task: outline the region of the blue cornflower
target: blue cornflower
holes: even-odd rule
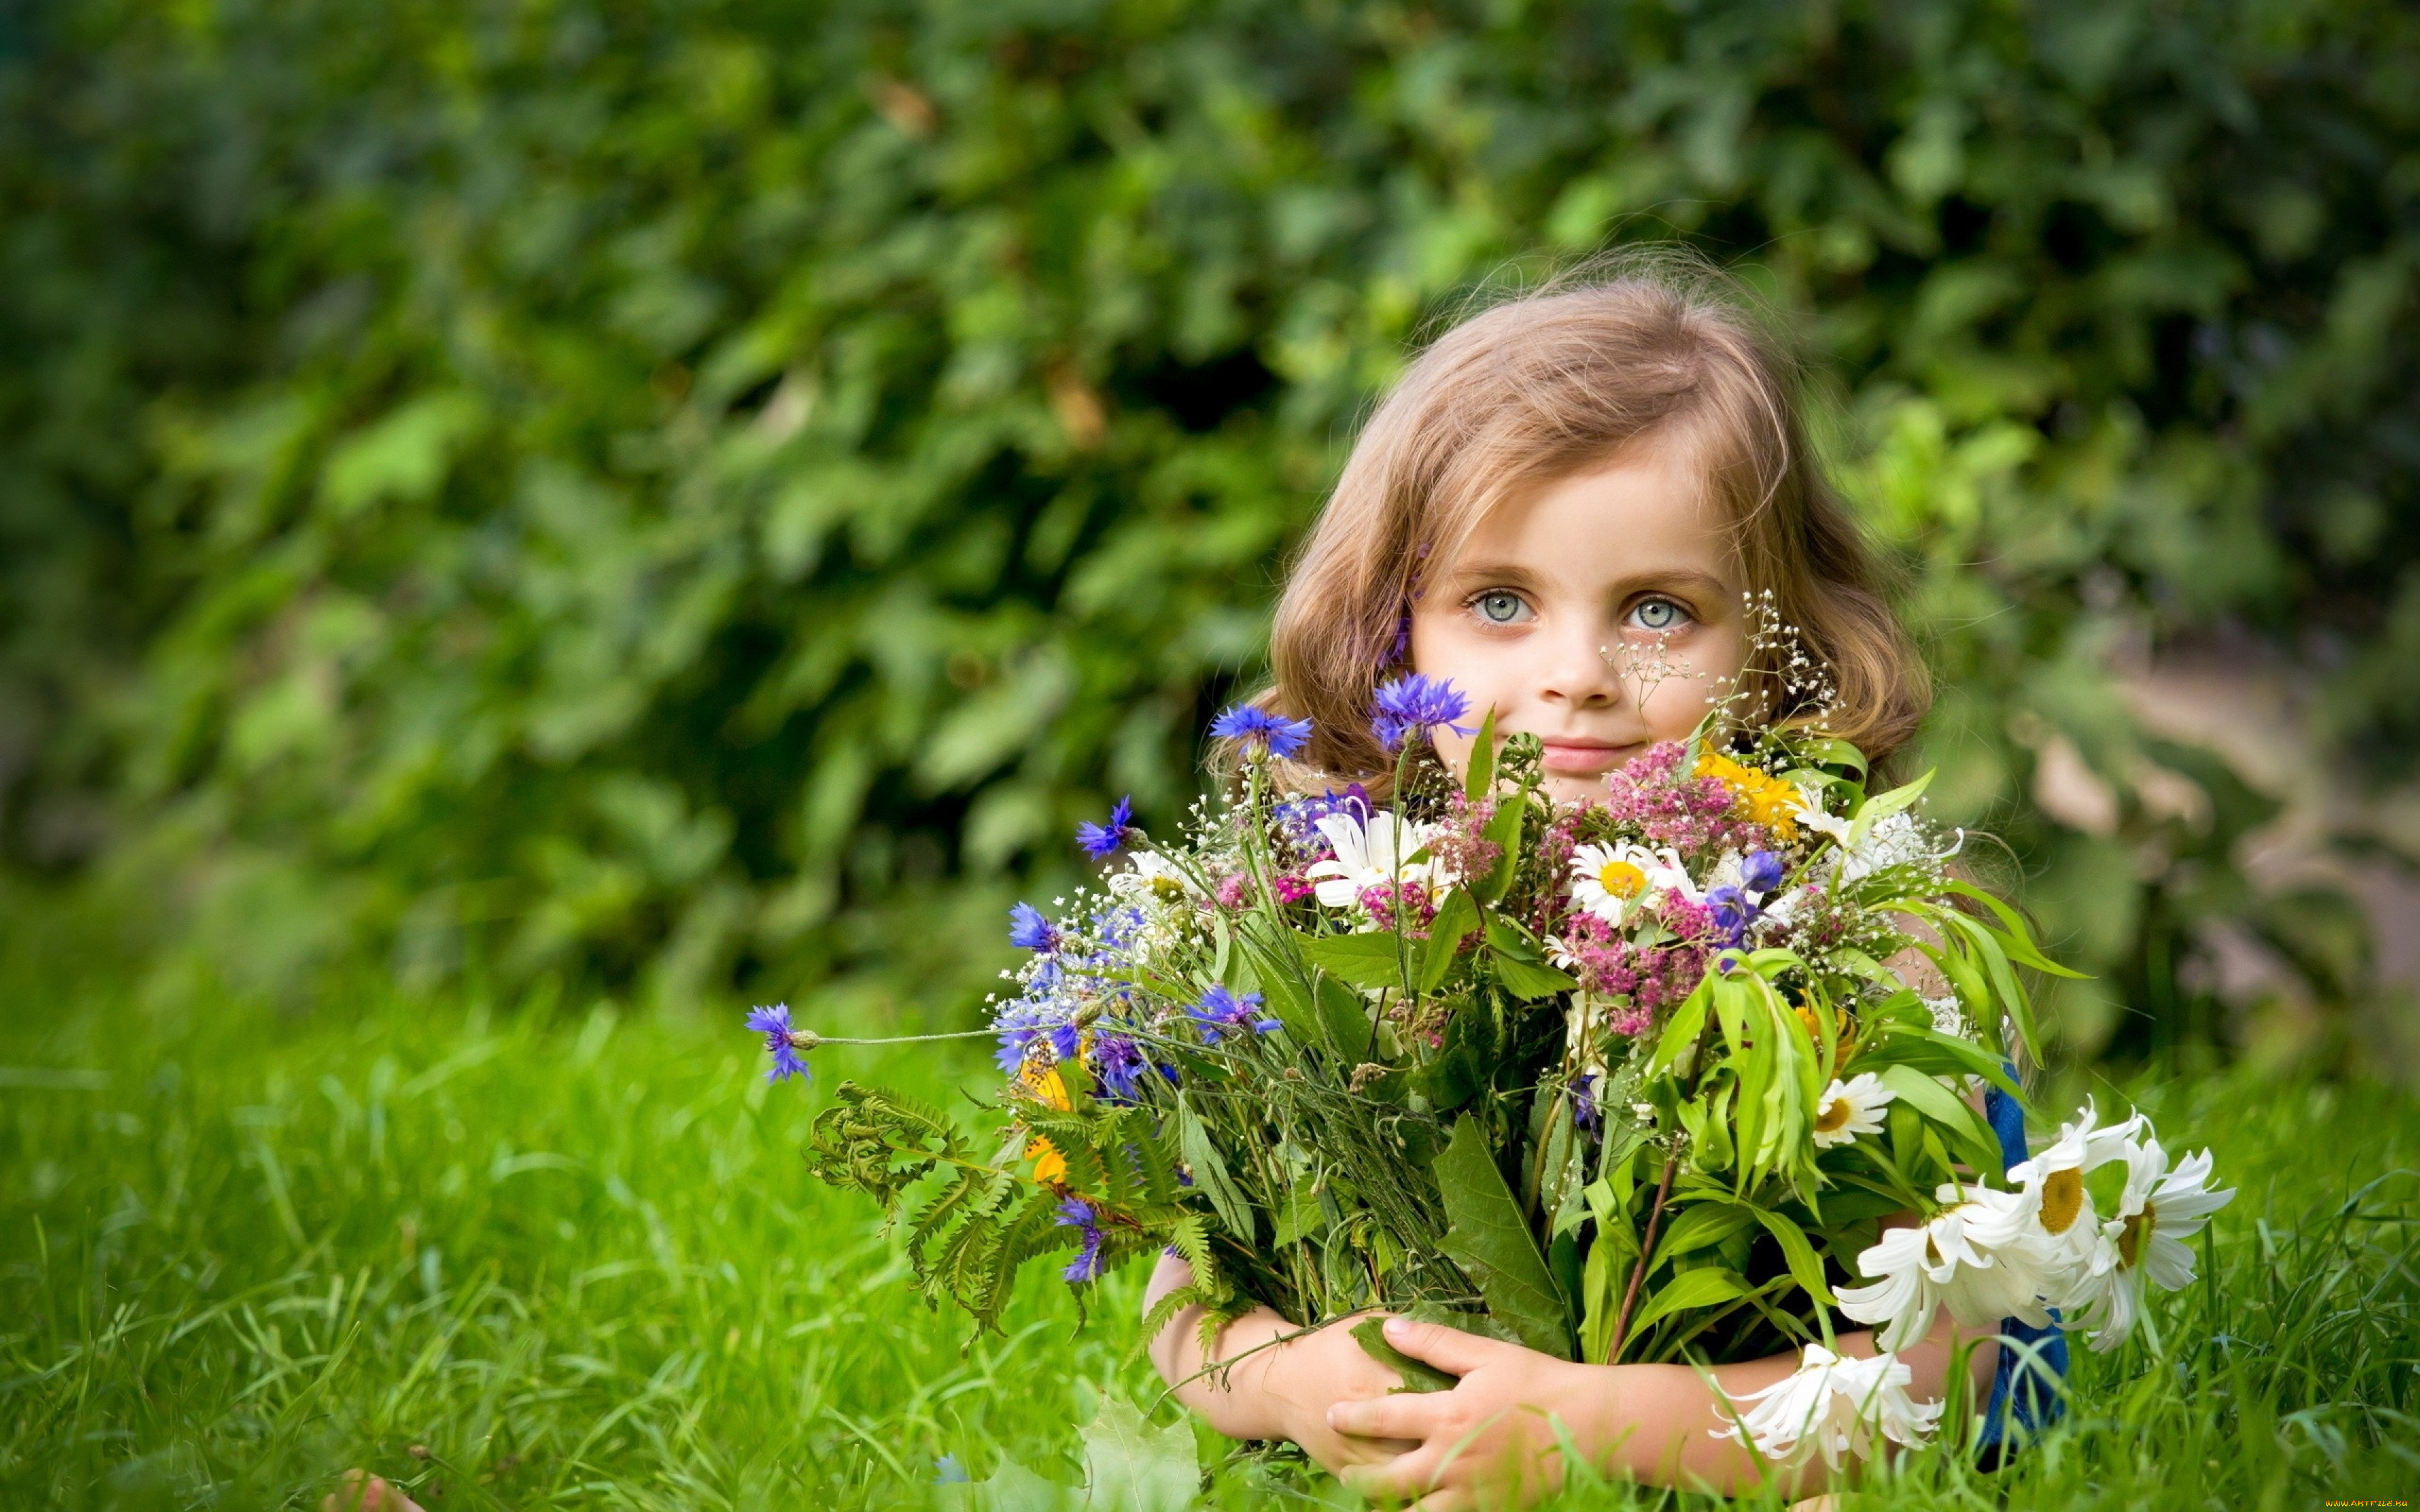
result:
[[[1222,984],[1213,984],[1198,1003],[1188,1006],[1187,1011],[1200,1026],[1205,1041],[1211,1043],[1218,1042],[1224,1032],[1248,1028],[1264,1035],[1281,1026],[1278,1019],[1259,1017],[1264,1000],[1260,993],[1247,993],[1238,997]]]
[[[1061,1060],[1074,1059],[1078,1056],[1081,1046],[1081,1031],[1072,1020],[1054,1025],[1046,1033],[1054,1055]]]
[[[945,1454],[938,1458],[935,1466],[935,1484],[967,1484],[971,1481],[968,1472],[954,1455]]]
[[[1105,859],[1116,854],[1122,847],[1140,834],[1131,825],[1132,810],[1130,797],[1122,797],[1114,807],[1105,826],[1088,822],[1079,824],[1076,833],[1076,843],[1094,860]]]
[[[1022,1068],[1032,1044],[1063,1021],[1064,1009],[1054,1001],[1027,998],[1015,999],[999,1007],[992,1025],[1000,1040],[995,1060],[1003,1074],[1014,1074]]]
[[[745,1022],[748,1030],[765,1035],[766,1046],[773,1060],[767,1079],[777,1082],[795,1075],[812,1077],[809,1068],[798,1053],[799,1049],[814,1043],[813,1037],[794,1030],[787,1004],[777,1004],[770,1008],[758,1007],[752,1010]]]
[[[1760,895],[1769,893],[1780,886],[1785,872],[1781,857],[1775,853],[1760,850],[1751,853],[1745,858],[1742,868],[1742,886],[1746,890]]]
[[[1350,813],[1365,825],[1374,810],[1365,786],[1356,781],[1341,791],[1331,788],[1317,795],[1286,800],[1275,806],[1274,814],[1281,829],[1295,844],[1327,849],[1329,843],[1316,826],[1320,820],[1340,812]]]
[[[1743,946],[1747,930],[1761,911],[1737,886],[1725,885],[1709,889],[1705,898],[1716,928],[1722,932],[1725,943],[1729,948],[1737,949]]]
[[[1600,1127],[1602,1116],[1595,1095],[1596,1073],[1589,1072],[1576,1079],[1573,1084],[1575,1123],[1581,1130],[1594,1131]]]
[[[1057,1222],[1059,1226],[1078,1227],[1081,1233],[1081,1245],[1077,1256],[1063,1271],[1063,1276],[1071,1286],[1095,1280],[1103,1271],[1101,1254],[1103,1235],[1089,1203],[1080,1197],[1070,1196],[1059,1203]]]
[[[1449,682],[1411,672],[1381,686],[1374,694],[1372,730],[1383,748],[1390,752],[1400,748],[1408,738],[1427,735],[1436,727],[1445,727],[1463,736],[1475,732],[1456,722],[1467,715],[1467,699]]]
[[[1132,1041],[1123,1036],[1106,1033],[1095,1035],[1093,1046],[1094,1067],[1101,1087],[1114,1098],[1133,1102],[1136,1086],[1146,1066],[1143,1056]]]
[[[1262,746],[1275,758],[1290,758],[1305,747],[1314,728],[1310,719],[1289,719],[1264,709],[1248,703],[1234,705],[1221,714],[1211,726],[1210,733],[1214,737]]]
[[[1014,946],[1040,953],[1047,953],[1056,949],[1060,941],[1060,933],[1056,925],[1032,904],[1019,901],[1010,910],[1009,942]]]

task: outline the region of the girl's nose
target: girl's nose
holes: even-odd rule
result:
[[[1625,688],[1617,669],[1605,652],[1609,637],[1601,625],[1575,619],[1543,640],[1540,695],[1548,702],[1564,702],[1578,708],[1607,708],[1621,702]]]

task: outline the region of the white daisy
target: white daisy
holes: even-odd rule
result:
[[[1917,1406],[1907,1394],[1913,1371],[1889,1352],[1864,1359],[1837,1356],[1820,1345],[1807,1344],[1799,1369],[1770,1387],[1729,1399],[1735,1404],[1758,1404],[1713,1436],[1753,1443],[1758,1452],[1772,1460],[1793,1464],[1819,1451],[1828,1466],[1838,1469],[1846,1456],[1870,1460],[1881,1438],[1911,1448],[1929,1440],[1947,1404],[1938,1401]]]
[[[1202,890],[1176,866],[1157,852],[1143,851],[1135,853],[1128,867],[1109,876],[1107,886],[1112,895],[1126,903],[1139,903],[1150,898],[1171,902],[1188,896],[1200,899]]]
[[[1586,844],[1577,847],[1570,862],[1574,877],[1572,895],[1574,904],[1610,924],[1619,925],[1635,907],[1652,907],[1670,886],[1668,874],[1661,887],[1656,878],[1674,870],[1645,847],[1630,841],[1610,845]]]
[[[1303,875],[1313,882],[1316,899],[1324,906],[1342,909],[1356,906],[1363,893],[1373,887],[1416,882],[1435,890],[1449,880],[1435,861],[1410,862],[1406,859],[1428,842],[1433,830],[1384,810],[1372,815],[1366,825],[1347,813],[1331,814],[1318,820],[1316,827],[1330,841],[1335,856],[1311,866]]]
[[[2024,1195],[1947,1183],[1936,1191],[1944,1209],[1921,1226],[1893,1229],[1857,1257],[1859,1273],[1880,1278],[1870,1286],[1839,1290],[1840,1310],[1853,1319],[1879,1326],[1878,1342],[1885,1350],[1896,1351],[1929,1333],[1937,1310],[1945,1305],[1961,1324],[1980,1329],[2011,1316],[2039,1328],[2050,1321],[2039,1300],[2052,1257]]]
[[[2009,1179],[2021,1184],[2035,1207],[2038,1223],[2049,1241],[2055,1266],[2065,1272],[2090,1265],[2100,1242],[2100,1223],[2085,1181],[2086,1174],[2123,1156],[2128,1144],[2145,1123],[2139,1114],[2120,1124],[2097,1128],[2097,1106],[2087,1100],[2076,1122],[2063,1125],[2056,1140],[2030,1159],[2009,1169]]]
[[[1845,1083],[1835,1078],[1819,1100],[1812,1128],[1813,1142],[1821,1149],[1853,1143],[1859,1135],[1883,1133],[1881,1111],[1897,1096],[1872,1072],[1861,1072]]]
[[[1825,813],[1823,804],[1823,790],[1820,786],[1800,785],[1797,805],[1792,816],[1799,825],[1831,837],[1838,846],[1846,847],[1854,826],[1854,819]]]
[[[2128,1140],[2122,1153],[2129,1171],[2117,1215],[2102,1225],[2092,1260],[2071,1277],[2063,1302],[2076,1309],[2073,1323],[2090,1328],[2093,1350],[2112,1350],[2129,1335],[2137,1320],[2145,1281],[2164,1290],[2180,1290],[2195,1279],[2194,1256],[2182,1241],[2198,1232],[2213,1213],[2232,1200],[2233,1189],[2209,1190],[2213,1163],[2207,1149],[2187,1157],[2170,1171],[2159,1142],[2153,1137],[2140,1144]]]

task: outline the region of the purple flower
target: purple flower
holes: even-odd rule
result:
[[[1222,984],[1213,984],[1199,1003],[1188,1006],[1187,1012],[1200,1024],[1205,1041],[1218,1043],[1224,1032],[1248,1028],[1264,1035],[1281,1026],[1279,1019],[1259,1017],[1264,1000],[1260,993],[1248,993],[1238,997]]]
[[[1580,1129],[1593,1131],[1601,1127],[1602,1114],[1595,1098],[1595,1084],[1598,1079],[1596,1072],[1589,1072],[1575,1081],[1572,1088],[1575,1101],[1575,1122]]]
[[[1106,859],[1114,855],[1130,841],[1139,837],[1140,832],[1131,825],[1132,810],[1130,797],[1122,797],[1114,807],[1105,826],[1088,822],[1079,824],[1076,832],[1076,844],[1094,860]]]
[[[1139,1082],[1149,1067],[1140,1050],[1132,1040],[1123,1035],[1102,1033],[1095,1036],[1093,1046],[1094,1066],[1100,1084],[1113,1098],[1130,1103],[1134,1101]]]
[[[1245,744],[1259,744],[1276,758],[1294,757],[1307,743],[1314,729],[1310,719],[1289,719],[1272,712],[1248,703],[1234,705],[1219,715],[1210,728],[1212,736]]]
[[[1411,672],[1379,687],[1373,697],[1373,733],[1386,750],[1395,751],[1413,736],[1425,737],[1435,728],[1443,727],[1466,737],[1475,732],[1456,722],[1467,713],[1467,700],[1449,682]]]
[[[814,1037],[794,1030],[787,1004],[778,1004],[769,1008],[758,1007],[752,1010],[745,1022],[748,1030],[764,1035],[767,1049],[773,1060],[767,1080],[778,1082],[795,1075],[812,1077],[809,1069],[798,1054],[799,1048],[814,1044]]]
[[[1769,893],[1780,886],[1785,872],[1779,855],[1767,851],[1760,850],[1751,853],[1744,859],[1742,870],[1742,885],[1746,891],[1761,895]]]
[[[1092,1208],[1082,1197],[1070,1196],[1059,1204],[1056,1222],[1059,1226],[1078,1227],[1082,1243],[1077,1256],[1063,1271],[1063,1276],[1071,1286],[1095,1280],[1102,1272],[1101,1251],[1103,1236]]]
[[[1737,886],[1725,885],[1709,889],[1706,896],[1713,922],[1729,948],[1737,949],[1743,946],[1747,929],[1761,911]]]
[[[1009,942],[1014,946],[1039,953],[1047,953],[1056,949],[1061,935],[1057,926],[1032,904],[1020,901],[1010,909]]]

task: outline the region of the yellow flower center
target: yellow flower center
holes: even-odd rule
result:
[[[2142,1247],[2154,1227],[2155,1206],[2147,1200],[2141,1212],[2126,1219],[2118,1245],[2122,1267],[2133,1270],[2140,1262]]]
[[[2063,1234],[2073,1225],[2081,1211],[2085,1190],[2082,1171],[2077,1167],[2053,1171],[2044,1180],[2040,1215],[2044,1229],[2054,1235]]]
[[[1612,860],[1605,864],[1598,872],[1597,880],[1606,893],[1624,902],[1635,899],[1645,890],[1646,877],[1643,870],[1633,864],[1622,860]]]
[[[1815,1131],[1824,1134],[1836,1133],[1849,1123],[1854,1113],[1854,1106],[1849,1098],[1841,1097],[1831,1100],[1821,1109],[1815,1122]]]

